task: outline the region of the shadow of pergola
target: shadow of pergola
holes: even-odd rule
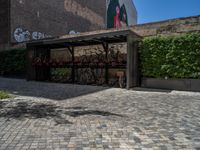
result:
[[[15,95],[25,96],[38,97],[45,98],[58,101],[64,100],[89,94],[90,94],[102,91],[109,89],[109,87],[96,86],[86,85],[65,84],[50,83],[44,82],[28,82],[25,80],[21,79],[17,79],[1,78],[0,76],[0,89],[3,90],[7,91]]]

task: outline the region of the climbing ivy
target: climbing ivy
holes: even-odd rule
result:
[[[180,35],[168,36],[164,36],[148,37],[143,39],[140,46],[141,65],[142,75],[145,77],[150,77],[161,78],[165,77],[174,78],[200,78],[200,33],[198,32],[193,32],[195,33],[191,33]]]

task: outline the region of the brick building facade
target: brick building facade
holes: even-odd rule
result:
[[[124,11],[123,11],[126,15],[130,13],[130,9],[133,9],[133,14],[129,15],[131,18],[128,20],[130,21],[134,20],[136,24],[137,18],[132,18],[138,15],[137,14],[135,8],[129,6],[131,1],[133,5],[132,0],[127,0],[129,3],[124,2],[120,0],[1,0],[0,5],[0,48],[4,49],[17,44],[25,42],[29,40],[35,40],[45,38],[58,36],[66,34],[75,34],[79,32],[91,31],[96,30],[105,29],[107,26],[107,12],[108,4],[119,1],[118,2]],[[124,4],[127,8],[124,9]],[[129,23],[130,26],[134,23]],[[112,10],[116,11],[115,9]]]
[[[91,0],[37,0],[2,0],[0,3],[1,10],[0,8],[0,41],[1,48],[7,47],[14,44],[24,42],[30,40],[34,40],[44,38],[57,36],[65,34],[95,30],[105,28],[106,5],[106,1],[98,0],[97,1]]]

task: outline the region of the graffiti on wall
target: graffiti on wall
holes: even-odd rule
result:
[[[25,29],[21,28],[16,28],[14,32],[14,38],[18,43],[25,42],[31,40],[37,40],[51,37],[51,36],[44,33],[39,32],[37,31],[31,32]]]
[[[69,35],[79,35],[80,33],[81,32],[77,32],[73,30],[72,29],[69,33]]]
[[[137,13],[134,6],[132,1],[128,0],[125,1],[121,0],[107,0],[107,27],[110,28],[116,28],[125,27],[136,23],[137,17]]]
[[[30,40],[30,35],[31,35],[29,31],[28,30],[24,30],[21,28],[17,28],[14,32],[14,39],[18,42],[22,42]]]
[[[32,32],[32,39],[35,40],[47,38],[52,37],[48,35],[47,35],[44,33],[39,32],[35,31],[37,32]]]

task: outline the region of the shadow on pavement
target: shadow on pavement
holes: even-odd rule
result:
[[[93,86],[85,85],[62,84],[51,83],[37,82],[27,82],[26,80],[20,79],[0,78],[0,90],[5,90],[13,94],[23,96],[25,96],[40,97],[55,100],[65,100],[71,98],[89,94],[101,91],[108,89],[108,87]]]
[[[123,117],[123,115],[116,114],[114,113],[96,110],[87,110],[87,108],[83,107],[68,107],[58,106],[55,104],[50,104],[52,103],[47,104],[36,102],[25,102],[7,101],[4,101],[0,102],[0,112],[0,117],[9,118],[19,119],[20,120],[26,118],[35,119],[42,118],[49,119],[53,119],[56,123],[57,124],[73,124],[65,118],[70,117],[78,117],[87,115],[106,116],[112,116]]]

